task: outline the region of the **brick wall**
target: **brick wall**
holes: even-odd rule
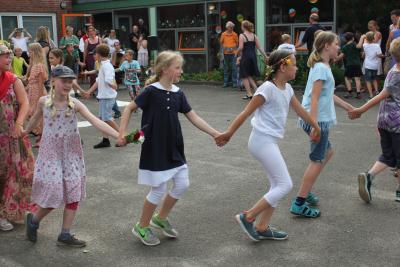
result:
[[[72,9],[72,0],[63,0],[68,6],[64,9],[60,9],[60,4],[61,0],[0,0],[0,12],[29,13],[56,13],[57,25],[57,32],[59,40],[62,36],[61,21],[61,14],[70,13]]]

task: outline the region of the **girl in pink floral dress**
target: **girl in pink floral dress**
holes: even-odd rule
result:
[[[8,70],[11,62],[10,51],[6,46],[0,44],[0,230],[13,230],[13,225],[7,220],[14,221],[22,221],[25,211],[32,211],[36,208],[30,201],[34,162],[33,155],[28,137],[22,135],[22,126],[28,111],[29,106],[24,87],[21,81]]]
[[[42,48],[39,43],[33,43],[29,45],[30,66],[29,66],[27,75],[28,79],[28,83],[27,87],[29,103],[30,105],[28,115],[30,119],[35,112],[37,108],[38,102],[40,97],[46,95],[46,91],[44,86],[45,82],[48,78],[48,73],[46,60],[43,53]],[[42,133],[43,125],[43,120],[39,120],[37,124],[32,130],[32,134],[38,135],[35,146],[36,147],[38,146],[40,141],[40,137]]]
[[[65,205],[62,229],[58,239],[58,244],[81,248],[87,244],[83,241],[79,240],[69,233],[79,202],[85,198],[85,180],[86,176],[81,141],[77,124],[77,113],[79,113],[95,127],[106,134],[117,138],[119,133],[96,117],[79,101],[69,96],[75,74],[72,70],[64,66],[59,66],[52,69],[52,83],[53,87],[49,96],[40,97],[37,110],[25,130],[29,132],[40,119],[44,118],[44,127],[41,144],[35,166],[32,191],[32,201],[40,207],[35,214],[29,213],[26,218],[27,236],[30,241],[36,242],[39,223],[52,209]]]

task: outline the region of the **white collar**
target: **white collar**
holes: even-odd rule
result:
[[[161,90],[165,90],[168,91],[158,82],[156,82],[150,85],[155,87],[156,87],[156,88]],[[172,83],[172,87],[170,91],[173,92],[177,92],[181,89],[180,88],[173,84]]]
[[[107,60],[103,60],[102,59],[101,64],[104,64],[111,61],[108,59]]]

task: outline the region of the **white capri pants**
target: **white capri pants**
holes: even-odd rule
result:
[[[248,144],[248,148],[250,152],[262,165],[265,170],[270,183],[270,191],[264,195],[264,199],[274,208],[277,206],[279,201],[291,191],[293,184],[286,165],[279,148],[278,143],[278,138],[252,131]]]
[[[172,188],[168,194],[173,198],[176,199],[180,199],[182,196],[187,190],[190,184],[189,179],[187,175],[187,170],[182,170],[184,171],[179,171],[172,179],[174,183],[173,187]],[[150,202],[155,205],[158,205],[161,201],[167,192],[168,188],[167,185],[168,181],[166,181],[157,186],[151,187],[151,189],[146,198]]]

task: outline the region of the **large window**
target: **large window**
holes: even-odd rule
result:
[[[173,28],[182,28],[205,27],[204,6],[203,4],[196,4],[198,5],[193,5],[171,6],[161,7],[157,8],[158,14],[158,29]]]
[[[7,39],[10,33],[16,28],[25,28],[35,39],[37,27],[44,26],[49,27],[50,37],[57,45],[56,17],[57,16],[54,14],[26,13],[18,13],[20,14],[12,13],[0,13],[1,28],[0,31],[1,35],[1,39]]]
[[[297,23],[307,23],[309,17],[311,13],[316,12],[320,15],[320,21],[333,21],[334,0],[318,0],[310,1],[304,0],[300,1],[286,0],[267,0],[266,5],[267,13],[266,11],[267,24]]]

